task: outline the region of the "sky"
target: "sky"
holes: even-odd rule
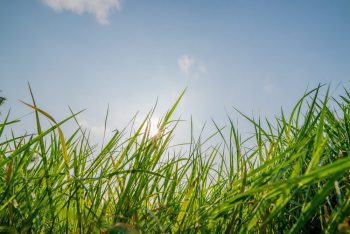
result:
[[[239,118],[233,107],[251,116],[274,117],[281,109],[290,110],[306,89],[316,87],[319,83],[331,85],[333,94],[341,90],[341,86],[349,87],[350,61],[350,1],[298,0],[294,1],[276,0],[267,1],[205,0],[33,0],[1,0],[0,6],[0,93],[8,99],[5,105],[1,107],[2,114],[11,108],[11,117],[16,118],[31,112],[19,100],[30,102],[27,81],[32,87],[38,106],[59,120],[70,115],[69,106],[75,111],[87,108],[79,117],[80,122],[99,138],[103,132],[104,119],[109,105],[108,131],[124,127],[137,111],[142,119],[158,100],[157,110],[152,121],[156,122],[172,104],[186,87],[186,93],[175,114],[186,121],[183,125],[183,134],[188,131],[190,118],[194,122],[196,129],[200,129],[205,122],[210,123],[212,118],[220,124],[227,123],[227,114],[233,119]],[[32,126],[33,115],[21,117],[23,130]],[[247,123],[241,122],[239,128],[246,132]]]

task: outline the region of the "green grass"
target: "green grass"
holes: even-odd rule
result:
[[[251,232],[272,233],[313,233],[317,232],[334,233],[349,233],[350,201],[350,93],[345,89],[342,96],[332,98],[320,86],[303,96],[288,116],[282,112],[276,119],[263,122],[244,116],[256,131],[244,140],[232,120],[228,117],[226,129],[216,125],[216,131],[207,138],[190,136],[191,142],[174,149],[169,147],[179,121],[172,116],[184,93],[179,98],[163,118],[157,136],[151,136],[148,131],[153,109],[139,127],[134,125],[132,132],[125,130],[117,132],[105,143],[102,149],[92,146],[89,141],[89,133],[80,127],[74,114],[61,121],[57,121],[47,113],[36,106],[34,99],[27,106],[35,111],[37,133],[33,135],[5,137],[4,132],[17,124],[18,120],[11,120],[9,114],[2,116],[3,120],[0,127],[0,232],[47,233],[218,233],[247,233]],[[77,122],[76,132],[69,136],[64,134],[60,128],[68,121]],[[43,117],[53,124],[47,130],[42,127]],[[218,144],[210,145],[210,138],[215,136],[221,139]]]

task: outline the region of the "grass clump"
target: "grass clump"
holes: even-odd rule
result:
[[[90,145],[88,133],[77,124],[77,130],[70,136],[65,136],[60,127],[67,121],[75,121],[76,113],[59,122],[38,107],[33,99],[32,104],[26,104],[35,111],[37,134],[31,135],[5,137],[4,130],[19,122],[6,115],[0,127],[0,232],[97,233],[244,233],[253,232],[282,233],[337,232],[349,233],[350,197],[349,177],[350,161],[350,95],[347,90],[338,98],[320,95],[320,86],[302,96],[288,117],[283,113],[272,122],[267,120],[265,124],[245,116],[255,129],[254,135],[243,140],[233,122],[229,117],[227,128],[220,128],[214,123],[218,130],[209,137],[218,136],[222,140],[217,144],[207,146],[208,138],[192,139],[190,143],[182,146],[181,150],[175,151],[168,148],[178,122],[171,117],[182,97],[183,93],[164,117],[159,126],[160,132],[154,137],[149,134],[151,111],[144,121],[132,131],[116,131],[100,151]],[[41,117],[49,119],[52,125],[49,129],[42,129]]]

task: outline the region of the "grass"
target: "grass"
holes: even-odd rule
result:
[[[321,95],[323,88],[319,87],[305,94],[297,103],[289,116],[282,112],[276,119],[263,122],[244,116],[256,131],[246,139],[242,138],[232,120],[228,118],[226,129],[215,125],[217,130],[209,138],[199,137],[175,151],[169,148],[174,132],[179,121],[172,116],[184,93],[179,98],[163,118],[157,136],[151,136],[148,131],[153,109],[140,126],[134,126],[132,131],[123,130],[115,133],[100,150],[89,143],[89,133],[82,129],[76,119],[76,113],[61,121],[57,121],[37,106],[34,99],[27,106],[35,111],[37,134],[31,135],[5,137],[4,132],[19,121],[10,119],[9,114],[5,115],[0,127],[0,232],[18,233],[220,233],[246,233],[250,232],[273,233],[350,233],[349,223],[350,211],[350,159],[350,94],[345,88],[343,96],[333,98],[327,94]],[[77,121],[76,131],[71,136],[65,136],[60,127],[68,121]],[[49,129],[43,129],[41,122],[44,117],[53,123]],[[208,139],[214,136],[221,138],[218,144],[208,146]]]

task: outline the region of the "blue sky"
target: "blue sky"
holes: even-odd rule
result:
[[[69,116],[68,104],[75,110],[88,109],[79,119],[88,127],[100,135],[108,103],[110,107],[110,129],[123,127],[138,110],[143,116],[159,100],[155,120],[168,108],[184,88],[188,87],[187,93],[176,114],[187,120],[192,116],[199,129],[204,122],[212,118],[224,124],[228,112],[234,120],[237,116],[232,107],[237,108],[250,115],[273,116],[282,108],[288,110],[304,92],[307,87],[314,87],[319,83],[332,83],[333,91],[340,82],[343,86],[349,87],[350,61],[350,1],[277,1],[151,0],[147,1],[125,0],[2,0],[0,4],[0,88],[8,100],[4,109],[12,108],[12,116],[17,117],[29,112],[18,100],[30,101],[27,86],[28,80],[34,91],[38,105],[58,119]],[[243,122],[241,128],[246,128]]]

